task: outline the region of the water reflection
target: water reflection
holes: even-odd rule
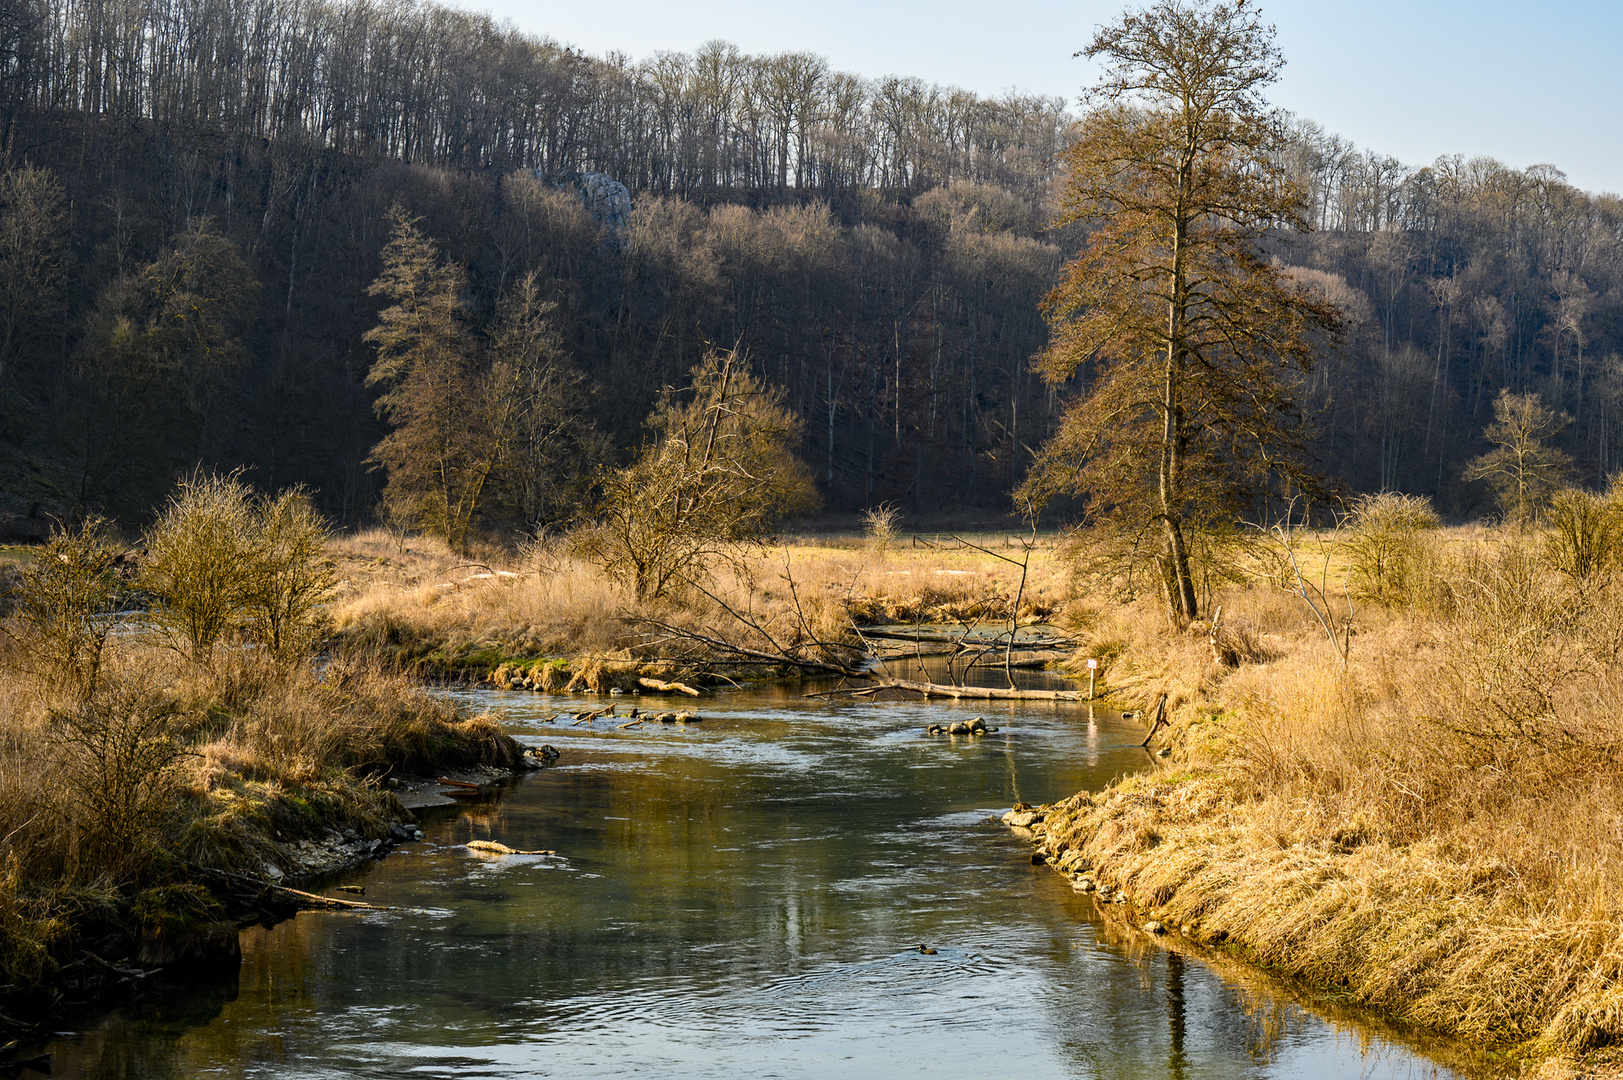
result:
[[[1320,1019],[1253,975],[1165,949],[1028,859],[1027,849],[987,818],[1017,800],[1044,802],[1146,765],[1141,729],[1102,707],[996,702],[827,703],[778,689],[707,700],[704,724],[621,730],[609,719],[575,728],[547,722],[561,699],[495,692],[470,695],[476,704],[504,707],[514,731],[559,747],[561,765],[523,779],[505,796],[428,815],[428,838],[353,876],[384,912],[303,915],[278,927],[244,932],[244,966],[236,997],[220,992],[180,1027],[134,1008],[56,1046],[58,1075],[267,1077],[680,1076],[1356,1077],[1457,1076],[1407,1050],[1404,1034]],[[980,739],[923,736],[928,723],[979,715],[1003,730]],[[560,855],[483,859],[461,846],[475,838]]]

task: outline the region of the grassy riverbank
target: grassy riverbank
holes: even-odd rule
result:
[[[474,763],[514,767],[521,750],[486,717],[465,718],[423,693],[406,677],[373,664],[336,658],[318,678],[306,664],[285,669],[236,654],[205,670],[169,650],[139,646],[121,649],[95,696],[81,697],[14,664],[0,680],[0,707],[9,719],[0,735],[0,827],[5,861],[0,876],[0,995],[7,1013],[37,1012],[42,987],[75,999],[94,999],[97,988],[82,978],[61,982],[89,950],[114,962],[151,957],[153,934],[177,921],[198,930],[227,919],[225,908],[197,884],[213,869],[260,878],[298,875],[302,867],[293,845],[341,830],[360,839],[387,838],[391,822],[410,818],[382,783],[390,774],[442,771]]]
[[[1470,529],[1421,534],[1402,587],[1383,602],[1355,601],[1348,628],[1346,594],[1373,591],[1359,576],[1351,535],[1303,541],[1297,555],[1325,587],[1321,607],[1347,647],[1345,658],[1307,602],[1274,584],[1225,591],[1216,645],[1208,624],[1170,631],[1156,608],[1142,601],[1096,613],[1084,652],[1107,657],[1107,681],[1146,709],[1166,693],[1172,727],[1155,738],[1171,752],[1164,769],[1046,808],[1037,843],[1060,868],[1120,894],[1165,926],[1365,1005],[1466,1039],[1564,1076],[1575,1060],[1615,1068],[1623,1039],[1623,638],[1623,586],[1615,563],[1575,575],[1548,534]]]
[[[1022,623],[1060,613],[1069,592],[1069,575],[1050,538],[1039,541],[1021,590],[1022,567],[975,549],[904,538],[883,552],[863,537],[808,536],[744,553],[734,565],[720,564],[704,582],[640,604],[624,589],[560,544],[459,556],[432,539],[376,531],[333,540],[331,548],[341,581],[333,615],[339,638],[349,647],[433,674],[486,677],[502,667],[530,669],[548,660],[565,662],[560,687],[589,659],[648,670],[649,675],[700,678],[718,666],[712,652],[680,631],[707,633],[762,651],[856,645],[853,626],[895,623],[1005,624],[1018,593]],[[1016,536],[976,534],[971,540],[1010,559],[1027,558]],[[734,667],[728,677],[748,674]]]
[[[423,692],[403,670],[372,657],[321,647],[331,572],[320,545],[325,533],[296,494],[257,500],[237,481],[204,478],[184,483],[137,553],[98,520],[57,535],[9,578],[0,648],[0,891],[0,1035],[62,1007],[91,1006],[150,969],[212,968],[235,962],[237,905],[245,895],[272,915],[292,897],[266,888],[275,881],[378,850],[404,835],[409,815],[387,788],[392,776],[467,766],[517,767],[524,751],[488,717],[467,717]]]

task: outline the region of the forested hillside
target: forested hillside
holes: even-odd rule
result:
[[[0,194],[0,437],[12,531],[38,529],[42,514],[100,508],[137,517],[192,464],[236,468],[267,489],[305,482],[335,519],[354,525],[373,514],[383,478],[369,460],[388,429],[375,413],[370,331],[384,302],[371,293],[396,202],[466,275],[457,316],[492,355],[502,303],[532,271],[605,447],[621,455],[644,439],[642,424],[662,387],[679,383],[709,344],[740,347],[803,422],[802,453],[834,511],[894,500],[909,512],[1001,509],[1055,415],[1056,396],[1029,366],[1047,335],[1038,305],[1077,239],[1048,229],[1051,193],[1073,120],[1059,101],[1010,94],[993,100],[904,78],[860,79],[803,54],[751,58],[722,43],[641,61],[589,57],[476,16],[423,3],[21,0],[0,14],[0,131],[7,158]],[[1520,171],[1483,161],[1446,161],[1415,171],[1298,123],[1292,165],[1308,186],[1319,233],[1278,238],[1280,258],[1319,280],[1354,315],[1355,334],[1312,378],[1322,469],[1353,487],[1436,492],[1444,509],[1467,513],[1484,498],[1458,479],[1501,386],[1538,391],[1575,418],[1562,437],[1592,483],[1613,469],[1623,381],[1618,199],[1576,192],[1549,166]],[[631,205],[582,197],[583,177],[601,174],[626,185]],[[538,524],[494,511],[486,524],[504,530]]]

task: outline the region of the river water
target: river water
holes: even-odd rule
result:
[[[52,1045],[58,1077],[627,1077],[1413,1078],[1483,1076],[1464,1053],[1304,998],[1235,964],[1147,936],[1030,858],[1028,846],[988,819],[1020,799],[1037,805],[1154,765],[1138,745],[1144,729],[1104,707],[1027,702],[825,702],[782,687],[706,697],[702,723],[624,730],[608,719],[579,727],[548,721],[559,709],[609,701],[485,690],[460,694],[471,707],[501,709],[513,734],[560,749],[559,765],[520,779],[499,795],[421,813],[427,838],[332,883],[362,884],[379,913],[306,913],[272,928],[243,931],[244,964],[236,984],[135,1003]],[[925,736],[927,724],[981,715],[1001,731],[978,739]],[[481,858],[462,845],[479,838],[559,854]],[[622,707],[694,708],[694,702],[622,697]]]

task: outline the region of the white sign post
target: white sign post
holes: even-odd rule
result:
[[[1099,663],[1097,659],[1090,659],[1086,662],[1089,673],[1089,683],[1088,700],[1093,700],[1095,696],[1096,676]]]

